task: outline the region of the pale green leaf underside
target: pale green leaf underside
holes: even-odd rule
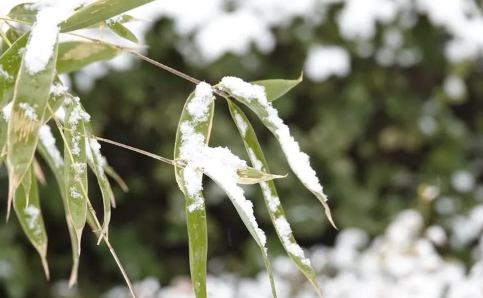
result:
[[[106,44],[89,42],[75,41],[70,41],[66,42],[59,43],[59,50],[57,64],[56,68],[58,73],[67,73],[76,71],[92,63],[96,62],[109,60],[117,56],[120,52],[119,50]]]
[[[117,35],[132,42],[137,43],[139,42],[136,36],[125,26],[120,22],[108,22],[108,27]]]
[[[268,101],[273,101],[279,98],[284,95],[300,83],[303,79],[303,74],[301,74],[299,78],[295,80],[287,80],[279,79],[263,80],[251,82],[253,84],[259,85],[264,87]]]

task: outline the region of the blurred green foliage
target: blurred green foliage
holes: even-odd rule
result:
[[[452,198],[454,214],[474,205],[482,186],[465,193],[459,193],[451,187],[451,176],[458,170],[467,170],[477,179],[481,176],[483,139],[481,65],[473,63],[452,64],[447,61],[442,49],[447,36],[421,16],[414,27],[403,30],[405,48],[417,49],[422,57],[419,63],[408,67],[378,65],[374,57],[362,58],[357,54],[357,44],[341,39],[332,13],[325,23],[314,26],[296,18],[289,26],[273,29],[278,43],[272,53],[263,55],[255,50],[241,57],[229,54],[209,66],[190,65],[176,49],[175,45],[179,39],[170,20],[164,19],[157,22],[147,36],[147,56],[210,83],[217,83],[224,75],[233,75],[249,81],[272,78],[297,78],[304,64],[307,51],[313,44],[337,44],[351,52],[351,72],[346,78],[332,78],[320,84],[306,80],[274,104],[311,160],[328,196],[334,219],[340,228],[357,227],[377,236],[396,213],[405,208],[427,208],[427,223],[446,221],[447,215],[436,213],[418,193],[418,186],[425,184],[439,186],[442,196]],[[132,279],[136,281],[152,274],[165,284],[177,275],[189,275],[187,236],[184,216],[184,199],[176,184],[172,168],[135,153],[105,144],[101,150],[131,189],[127,194],[116,188],[117,208],[113,210],[110,231],[111,241]],[[98,135],[164,156],[172,156],[177,125],[184,102],[194,88],[192,84],[144,62],[137,61],[131,70],[113,72],[97,81],[91,92],[80,92],[73,86],[91,115],[93,128]],[[253,122],[273,173],[290,173],[287,178],[275,181],[289,221],[301,246],[331,244],[337,232],[328,225],[322,206],[293,176],[274,137],[257,120]],[[229,201],[212,182],[204,187],[208,209],[209,259],[223,259],[223,269],[250,276],[264,267],[257,248]],[[6,225],[0,225],[0,297],[49,297],[51,284],[46,282],[36,253],[24,236],[15,218]],[[48,257],[53,282],[68,278],[71,264],[70,242],[57,185],[39,186],[49,239]],[[86,233],[82,248],[79,278],[80,297],[97,297],[113,285],[122,284],[123,280],[107,249],[102,245],[98,248],[93,233]],[[211,144],[227,146],[238,155],[248,160],[224,100],[219,99],[216,108]],[[273,255],[284,252],[271,226],[258,186],[246,187],[247,196],[254,201],[256,214],[269,239],[269,250]],[[466,95],[458,101],[451,100],[443,91],[442,84],[447,75],[461,76],[467,85]],[[384,32],[394,27],[397,23],[379,27],[373,46],[378,49],[382,44]],[[90,191],[97,211],[102,211],[101,194],[93,187]],[[436,129],[430,133],[421,131],[421,119],[429,119]],[[2,189],[7,190],[7,170],[2,166],[0,173]],[[52,174],[46,172],[47,181],[54,181]],[[6,192],[0,201],[6,206]],[[1,208],[0,217],[4,217],[6,208]],[[211,267],[216,274],[218,265]]]

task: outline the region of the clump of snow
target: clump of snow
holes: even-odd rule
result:
[[[34,206],[32,205],[28,205],[24,210],[25,214],[28,216],[27,220],[27,224],[30,230],[39,229],[37,221],[40,214],[40,210]]]
[[[193,121],[198,122],[202,122],[207,120],[209,107],[214,98],[211,85],[203,82],[196,85],[195,95],[188,105],[187,108],[188,113],[193,117]]]
[[[249,102],[256,100],[259,106],[263,108],[266,114],[262,120],[269,123],[269,127],[277,137],[281,145],[283,151],[293,171],[301,181],[305,185],[313,192],[321,195],[325,197],[322,186],[320,184],[315,172],[310,165],[309,156],[301,151],[299,145],[291,135],[288,127],[278,115],[278,112],[267,99],[264,87],[257,85],[245,82],[239,78],[233,77],[224,77],[220,83],[230,90],[234,95],[242,98]]]
[[[88,160],[94,161],[92,155],[93,152],[96,161],[98,174],[102,179],[104,176],[104,168],[106,165],[106,160],[102,155],[100,151],[101,147],[100,143],[97,140],[93,139],[87,139],[86,137],[86,154],[88,158]],[[92,149],[92,154],[91,152]]]
[[[38,121],[38,117],[35,110],[30,104],[23,102],[21,103],[19,103],[19,107],[22,109],[25,116],[27,118],[32,121],[36,122]]]
[[[84,173],[87,167],[87,164],[85,163],[79,162],[75,162],[73,166],[75,171],[76,176],[80,175]]]
[[[65,112],[66,112],[64,107],[62,106],[60,107],[59,107],[57,111],[55,113],[56,118],[61,122],[64,123],[65,117]]]
[[[291,239],[292,233],[291,227],[284,216],[280,216],[274,221],[275,227],[281,238],[288,252],[300,259],[300,260],[305,266],[310,266],[310,260],[306,258],[304,253],[301,247]]]
[[[56,145],[56,141],[53,135],[52,136],[51,128],[47,125],[42,125],[40,129],[39,130],[39,138],[41,142],[45,147],[47,151],[47,153],[51,156],[54,163],[54,166],[57,168],[61,167],[64,163],[63,159]]]
[[[3,107],[2,111],[2,115],[5,121],[8,121],[10,117],[13,105],[13,102],[9,102],[5,107]]]
[[[80,100],[77,96],[76,98],[75,96],[74,101],[75,106],[68,120],[68,124],[73,128],[77,127],[77,126],[81,120],[84,121],[89,122],[90,120],[90,115],[86,112],[84,111],[80,105]]]
[[[63,85],[64,84],[58,83],[53,83],[50,89],[50,93],[51,93],[56,96],[66,93],[68,91],[68,87]]]
[[[71,186],[69,190],[70,190],[70,195],[72,198],[79,199],[83,199],[83,197],[79,192],[75,186]]]
[[[308,53],[305,63],[304,70],[307,77],[316,82],[321,82],[326,80],[333,75],[340,77],[344,77],[348,75],[351,69],[350,62],[350,56],[346,49],[336,46],[323,46],[319,45],[311,48]]]
[[[235,120],[238,127],[241,131],[243,137],[245,137],[248,127],[248,125],[240,114],[236,112],[234,112],[235,116]]]

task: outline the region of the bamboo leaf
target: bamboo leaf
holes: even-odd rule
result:
[[[10,46],[8,43],[9,42],[13,44],[21,35],[18,31],[12,28],[9,28],[5,33],[5,35],[8,40],[8,41],[2,38],[2,49],[4,53]]]
[[[64,169],[64,161],[61,154],[56,145],[54,136],[52,135],[50,127],[45,125],[40,128],[39,138],[40,140],[37,149],[53,173],[59,187],[62,200],[66,216],[66,220],[69,232],[71,242],[73,258],[73,264],[69,281],[69,286],[76,284],[77,280],[80,253],[78,249],[79,247],[79,243],[76,232],[72,224],[72,222],[69,216],[67,199],[65,190]]]
[[[88,187],[87,182],[87,161],[85,137],[81,137],[79,134],[85,134],[85,123],[90,119],[82,109],[78,98],[67,97],[64,135],[67,143],[64,144],[65,183],[65,190],[67,198],[69,215],[76,233],[79,244],[78,250],[80,251],[81,236],[86,222],[87,210],[87,191]]]
[[[121,188],[124,192],[129,192],[129,189],[127,185],[117,172],[111,167],[106,163],[104,167],[104,170],[108,176],[110,176]],[[116,201],[112,202],[113,207],[115,207],[115,202]]]
[[[306,258],[303,251],[297,243],[292,233],[289,225],[287,221],[273,181],[265,181],[260,183],[263,195],[271,220],[274,225],[278,236],[284,248],[290,257],[295,263],[299,269],[306,277],[313,286],[320,297],[322,297],[319,285],[317,281],[316,274],[310,263],[310,260]],[[231,115],[241,135],[246,150],[253,166],[257,169],[264,172],[269,173],[269,167],[267,163],[255,132],[249,120],[241,109],[233,102],[229,100],[229,107]]]
[[[69,41],[67,42],[63,42],[59,44],[59,48],[58,59],[56,68],[58,73],[67,73],[76,71],[92,63],[96,62],[109,60],[117,56],[121,52],[113,47],[105,44],[99,43],[76,41]]]
[[[301,151],[299,145],[290,134],[289,128],[278,115],[278,112],[267,99],[265,91],[262,86],[247,83],[238,78],[232,77],[226,77],[214,88],[220,88],[228,93],[235,99],[249,107],[258,117],[262,122],[276,137],[292,170],[305,187],[311,191],[319,200],[322,204],[329,222],[336,228],[335,224],[332,219],[330,209],[327,202],[327,198],[319,181],[315,172],[310,165],[309,156]]]
[[[256,184],[262,182],[280,178],[284,178],[288,175],[278,175],[266,173],[260,170],[252,168],[253,167],[246,167],[248,168],[242,170],[238,170],[237,175],[238,173],[238,178],[237,183],[240,184]]]
[[[29,37],[31,33],[26,33],[14,42],[11,47],[4,52],[0,58],[0,107],[2,107],[12,100],[13,96],[16,78],[21,65],[22,57],[19,53],[20,50],[25,48]]]
[[[32,24],[35,22],[38,9],[35,8],[34,3],[22,3],[12,8],[8,14],[8,15],[11,19],[26,22]]]
[[[24,178],[24,180],[28,179],[30,182],[20,185],[15,193],[14,208],[22,228],[27,237],[38,252],[40,256],[41,260],[47,279],[49,279],[49,270],[46,258],[47,252],[47,236],[40,207],[37,184],[32,168],[30,168]]]
[[[191,175],[193,179],[199,180],[199,186],[201,186],[202,173],[190,167],[187,168],[175,167],[175,175],[178,185],[185,196],[186,204],[186,214],[188,230],[189,244],[189,253],[191,277],[195,292],[197,298],[206,298],[207,250],[208,243],[207,234],[207,228],[205,204],[201,188],[197,191],[188,191],[185,179],[186,176]],[[206,120],[195,122],[192,115],[188,111],[188,106],[195,98],[195,91],[189,95],[180,118],[176,138],[174,156],[176,160],[180,157],[183,144],[188,140],[183,139],[183,126],[187,124],[193,123],[194,130],[205,138],[201,141],[208,144],[214,112],[214,102],[209,105]]]
[[[109,28],[117,35],[132,42],[137,43],[139,42],[136,36],[125,26],[120,22],[109,20],[106,22]]]
[[[130,10],[153,1],[154,0],[99,0],[78,10],[69,18],[67,20],[60,24],[61,32],[68,32],[88,27],[106,20]]]
[[[57,43],[55,43],[53,50],[52,56],[47,63],[44,70],[34,74],[29,71],[23,58],[22,60],[15,87],[12,109],[8,124],[7,147],[7,161],[9,172],[9,200],[7,212],[7,219],[9,213],[11,202],[15,196],[15,192],[32,162],[37,144],[38,140],[38,132],[43,122],[43,119],[47,105],[51,87],[54,76],[57,53]],[[13,45],[9,50],[15,47]]]
[[[251,83],[261,86],[265,87],[266,96],[268,101],[273,101],[279,98],[284,95],[300,83],[303,79],[303,74],[301,74],[299,78],[295,80],[290,80],[276,79],[255,81]]]
[[[94,173],[96,177],[101,191],[103,202],[103,209],[104,213],[103,224],[103,230],[106,237],[108,237],[108,230],[109,224],[111,217],[111,201],[115,204],[114,195],[106,174],[104,170],[105,162],[105,158],[101,154],[100,150],[101,146],[95,139],[85,138],[88,161],[89,165],[91,169]],[[85,127],[87,135],[93,135],[92,128],[88,122]],[[99,237],[99,242],[101,239]]]

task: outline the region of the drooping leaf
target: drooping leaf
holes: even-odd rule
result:
[[[279,98],[284,95],[300,83],[303,79],[303,74],[301,74],[299,78],[295,80],[289,80],[277,79],[265,80],[255,81],[251,83],[262,86],[265,88],[266,96],[268,101],[273,101]]]
[[[103,202],[103,209],[104,213],[103,224],[103,228],[105,236],[108,237],[108,230],[109,224],[111,217],[111,202],[115,202],[114,199],[114,195],[111,186],[107,177],[104,169],[105,163],[104,158],[101,154],[100,149],[100,145],[95,139],[85,138],[88,161],[89,166],[94,173],[96,177],[101,191]],[[87,135],[93,135],[92,129],[89,123],[86,123],[85,130]]]
[[[121,188],[124,192],[129,192],[129,189],[127,185],[117,172],[111,167],[107,164],[105,166],[104,164],[104,169],[107,175],[111,177]],[[115,202],[112,202],[113,207],[115,207]]]
[[[139,42],[137,38],[132,31],[131,31],[125,26],[121,23],[116,21],[109,21],[108,19],[107,23],[108,27],[117,35],[132,42],[137,43]]]
[[[68,32],[88,27],[106,20],[130,10],[148,3],[155,0],[99,0],[78,10],[65,21],[60,24],[61,32]]]
[[[32,24],[34,23],[36,19],[36,15],[38,12],[38,10],[33,3],[22,3],[12,8],[8,14],[8,15],[11,19],[26,22]]]
[[[264,199],[272,222],[280,239],[284,248],[300,270],[314,287],[319,296],[322,297],[319,285],[317,281],[316,274],[309,261],[305,256],[303,251],[297,243],[286,220],[283,208],[281,204],[273,181],[260,182]],[[246,150],[253,166],[257,169],[264,172],[269,173],[270,171],[257,137],[255,132],[249,120],[241,109],[233,102],[229,100],[229,107],[231,115],[241,135]]]
[[[324,207],[326,216],[335,229],[336,226],[332,218],[330,209],[327,202],[327,198],[323,191],[315,172],[311,167],[308,156],[300,150],[299,145],[290,134],[289,128],[278,115],[277,111],[268,100],[264,89],[260,86],[244,82],[243,80],[233,77],[225,77],[216,87],[225,91],[231,96],[248,107],[257,115],[260,120],[276,137],[279,142],[290,167],[302,184],[315,195]]]
[[[45,69],[34,74],[29,71],[24,59],[22,60],[15,87],[12,109],[8,124],[7,147],[7,161],[9,172],[9,200],[7,212],[7,218],[9,213],[11,202],[14,197],[16,189],[19,185],[32,162],[37,144],[38,138],[38,131],[43,123],[43,119],[47,105],[51,86],[54,78],[57,53],[57,41],[53,48],[52,56],[47,63]],[[13,45],[9,50],[15,47]]]
[[[74,227],[79,244],[79,253],[82,232],[86,223],[87,209],[87,193],[88,189],[87,178],[87,160],[85,138],[80,136],[85,134],[85,126],[86,118],[80,106],[79,99],[77,98],[68,97],[68,102],[66,108],[64,135],[67,143],[64,144],[65,183],[65,189],[68,205],[69,216]]]
[[[47,279],[49,279],[49,270],[46,258],[47,252],[47,236],[44,225],[42,214],[40,207],[37,183],[32,169],[29,169],[23,179],[29,179],[31,182],[19,186],[15,194],[14,209],[16,213],[23,230],[27,237],[38,252],[40,256],[41,260]]]
[[[67,73],[76,71],[92,63],[96,62],[109,60],[117,56],[120,52],[120,51],[106,44],[89,42],[75,41],[70,41],[66,42],[59,43],[59,51],[57,64],[56,68],[58,73]]]
[[[185,168],[175,167],[175,175],[178,185],[185,196],[186,204],[186,213],[189,242],[189,253],[191,277],[195,292],[197,298],[207,298],[206,285],[207,263],[207,245],[208,247],[206,213],[203,195],[201,191],[191,195],[186,188],[186,182],[184,178],[185,172]],[[181,128],[184,123],[193,123],[193,118],[189,113],[187,108],[190,103],[195,97],[194,91],[189,96],[186,102],[180,118],[176,138],[174,155],[175,159],[179,158],[183,141],[182,130]],[[204,138],[204,142],[208,143],[214,112],[214,102],[209,105],[206,119],[193,125],[195,132],[201,134]],[[191,174],[197,176],[201,184],[202,173],[192,170]]]

